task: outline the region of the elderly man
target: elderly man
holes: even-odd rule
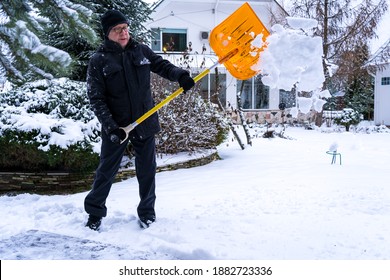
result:
[[[129,33],[129,22],[123,14],[114,10],[109,10],[100,18],[105,37],[104,43],[90,59],[87,76],[87,91],[91,106],[102,126],[101,136],[102,141],[100,161],[91,190],[86,197],[84,202],[85,210],[89,215],[86,226],[93,230],[99,230],[102,220],[107,214],[106,201],[126,147],[130,140],[135,152],[135,166],[139,189],[140,200],[137,210],[141,227],[146,228],[156,220],[155,205],[155,175],[156,171],[155,146],[155,135],[160,129],[157,113],[151,116],[131,131],[128,138],[124,141],[126,134],[121,128],[126,126],[133,122],[153,107],[154,103],[151,93],[150,76],[151,71],[171,81],[178,81],[185,91],[191,89],[194,85],[194,81],[187,71],[177,67],[153,52],[148,46],[139,43],[132,39]]]

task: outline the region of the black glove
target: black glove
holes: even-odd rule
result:
[[[109,136],[111,141],[112,142],[119,145],[122,141],[126,139],[126,134],[124,130],[119,128],[117,128],[111,132]]]
[[[184,91],[185,92],[191,89],[195,84],[194,80],[190,77],[188,73],[185,73],[180,77],[178,81],[181,88],[182,87]]]

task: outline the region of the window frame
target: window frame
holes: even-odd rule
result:
[[[237,80],[237,93],[241,91],[242,83],[245,82],[244,87],[241,93],[241,106],[244,111],[255,111],[270,110],[270,87],[265,85],[261,81],[261,75],[256,76],[244,81],[241,80]],[[266,96],[265,97],[265,101],[263,106],[258,106],[261,108],[257,108],[259,103],[263,103],[260,101],[264,99],[257,98],[262,95]],[[261,91],[259,91],[259,86],[261,86]],[[250,98],[245,97],[244,99],[244,94]]]
[[[226,104],[226,97],[227,87],[226,83],[227,77],[226,73],[208,73],[206,77],[205,77],[199,81],[200,93],[201,97],[208,100],[213,101],[213,95],[216,93],[217,89],[216,90],[217,83],[216,81],[217,75],[219,80],[218,85],[220,88],[218,91],[218,97],[220,101],[222,104]]]
[[[151,28],[151,47],[153,51],[159,52],[180,53],[186,50],[188,46],[188,29],[184,28]],[[171,36],[171,42],[167,42],[167,36]],[[177,46],[176,49],[172,46]]]
[[[390,85],[390,77],[382,77],[381,80],[381,85]]]
[[[279,89],[279,104],[284,103],[286,109],[288,108],[292,108],[296,107],[297,103],[296,96],[296,90],[294,86],[290,91],[288,91],[283,89]],[[292,96],[293,98],[291,98]],[[291,100],[293,99],[293,101]]]

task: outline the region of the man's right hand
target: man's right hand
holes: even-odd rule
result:
[[[190,77],[189,73],[185,73],[180,77],[178,81],[181,88],[182,86],[184,93],[189,90],[195,85],[195,81]]]
[[[109,137],[111,141],[112,142],[119,145],[122,141],[126,139],[126,133],[123,129],[119,128],[117,128],[110,133]]]

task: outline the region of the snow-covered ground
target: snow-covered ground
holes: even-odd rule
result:
[[[221,145],[217,150],[222,159],[202,167],[157,173],[157,222],[144,231],[139,228],[136,218],[136,208],[138,201],[138,190],[136,178],[114,184],[107,202],[108,216],[104,219],[100,233],[84,228],[87,217],[83,209],[83,202],[86,192],[72,195],[61,195],[51,196],[28,194],[0,197],[1,212],[0,225],[0,259],[193,259],[302,260],[385,260],[390,258],[390,188],[388,182],[390,171],[390,133],[328,132],[289,127],[284,134],[293,139],[273,138],[253,138],[253,145],[241,150],[236,141]],[[332,157],[325,152],[332,146],[337,146],[342,158],[342,163],[331,164]],[[46,232],[70,236],[66,240]]]

